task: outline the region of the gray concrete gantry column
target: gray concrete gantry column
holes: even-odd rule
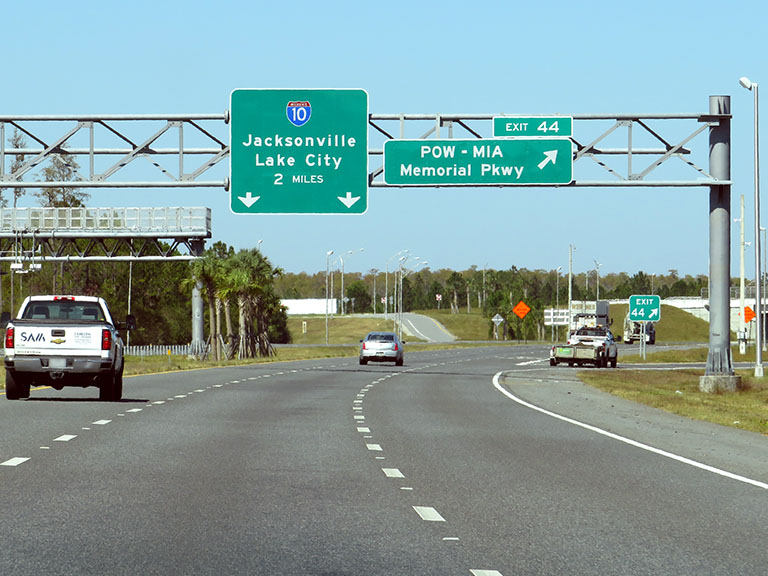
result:
[[[202,293],[202,283],[196,279],[192,292],[192,339],[189,352],[191,356],[201,357],[205,354],[206,344],[204,337],[204,319],[203,315],[204,311]]]
[[[700,378],[700,390],[705,392],[732,391],[740,387],[741,378],[734,374],[730,344],[730,267],[731,185],[714,185],[710,187],[709,244],[709,276],[710,280],[709,299],[710,325],[709,334],[709,349],[705,375]],[[731,159],[730,150],[731,130],[729,117],[720,117],[718,125],[710,127],[709,138],[709,168],[711,176],[718,180],[729,181],[731,176]],[[709,114],[718,116],[730,115],[730,96],[709,96]]]

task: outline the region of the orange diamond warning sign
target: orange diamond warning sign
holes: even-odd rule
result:
[[[521,320],[529,313],[531,309],[526,303],[521,300],[513,309],[513,311]]]

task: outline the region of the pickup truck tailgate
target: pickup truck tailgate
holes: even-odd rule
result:
[[[15,355],[92,355],[101,351],[102,324],[87,323],[64,326],[53,324],[48,326],[41,322],[37,322],[33,325],[18,324],[15,328]]]

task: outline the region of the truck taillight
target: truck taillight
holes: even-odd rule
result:
[[[9,326],[6,330],[5,339],[5,348],[14,348],[14,344],[15,340],[14,335],[14,328]]]
[[[102,344],[101,349],[107,351],[111,349],[112,341],[112,336],[110,330],[106,329],[102,329]]]

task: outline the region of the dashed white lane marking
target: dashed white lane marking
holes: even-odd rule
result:
[[[78,436],[74,435],[63,435],[53,440],[55,442],[68,442],[76,438]]]
[[[768,490],[768,484],[716,468],[639,442],[607,431],[597,427],[554,413],[527,402],[517,397],[507,390],[500,384],[499,379],[502,373],[500,372],[493,376],[493,385],[504,395],[521,405],[549,416],[585,429],[607,437],[667,458],[728,478]]]
[[[363,420],[366,418],[362,415],[355,415],[354,418],[356,420]]]
[[[437,522],[445,522],[445,520],[438,512],[435,508],[431,507],[417,506],[413,506],[413,508],[416,512],[424,521]]]
[[[474,576],[503,576],[499,571],[493,570],[470,570],[470,573]]]
[[[0,466],[5,466],[14,467],[19,465],[31,459],[30,458],[22,457],[14,457],[4,462],[0,463]]]
[[[140,412],[143,410],[140,408],[135,408],[125,411],[128,413],[135,413]]]
[[[111,420],[99,420],[92,423],[94,425],[100,425],[102,426],[111,423]]]
[[[399,469],[395,468],[382,468],[382,470],[387,477],[390,478],[405,478],[405,477]]]
[[[369,433],[371,432],[370,428],[366,427],[358,427],[357,430],[358,432],[363,433]]]
[[[371,451],[383,451],[383,450],[380,444],[366,444],[367,449]]]
[[[155,401],[151,404],[157,405],[161,405],[165,403],[165,401],[159,400],[157,401]]]

